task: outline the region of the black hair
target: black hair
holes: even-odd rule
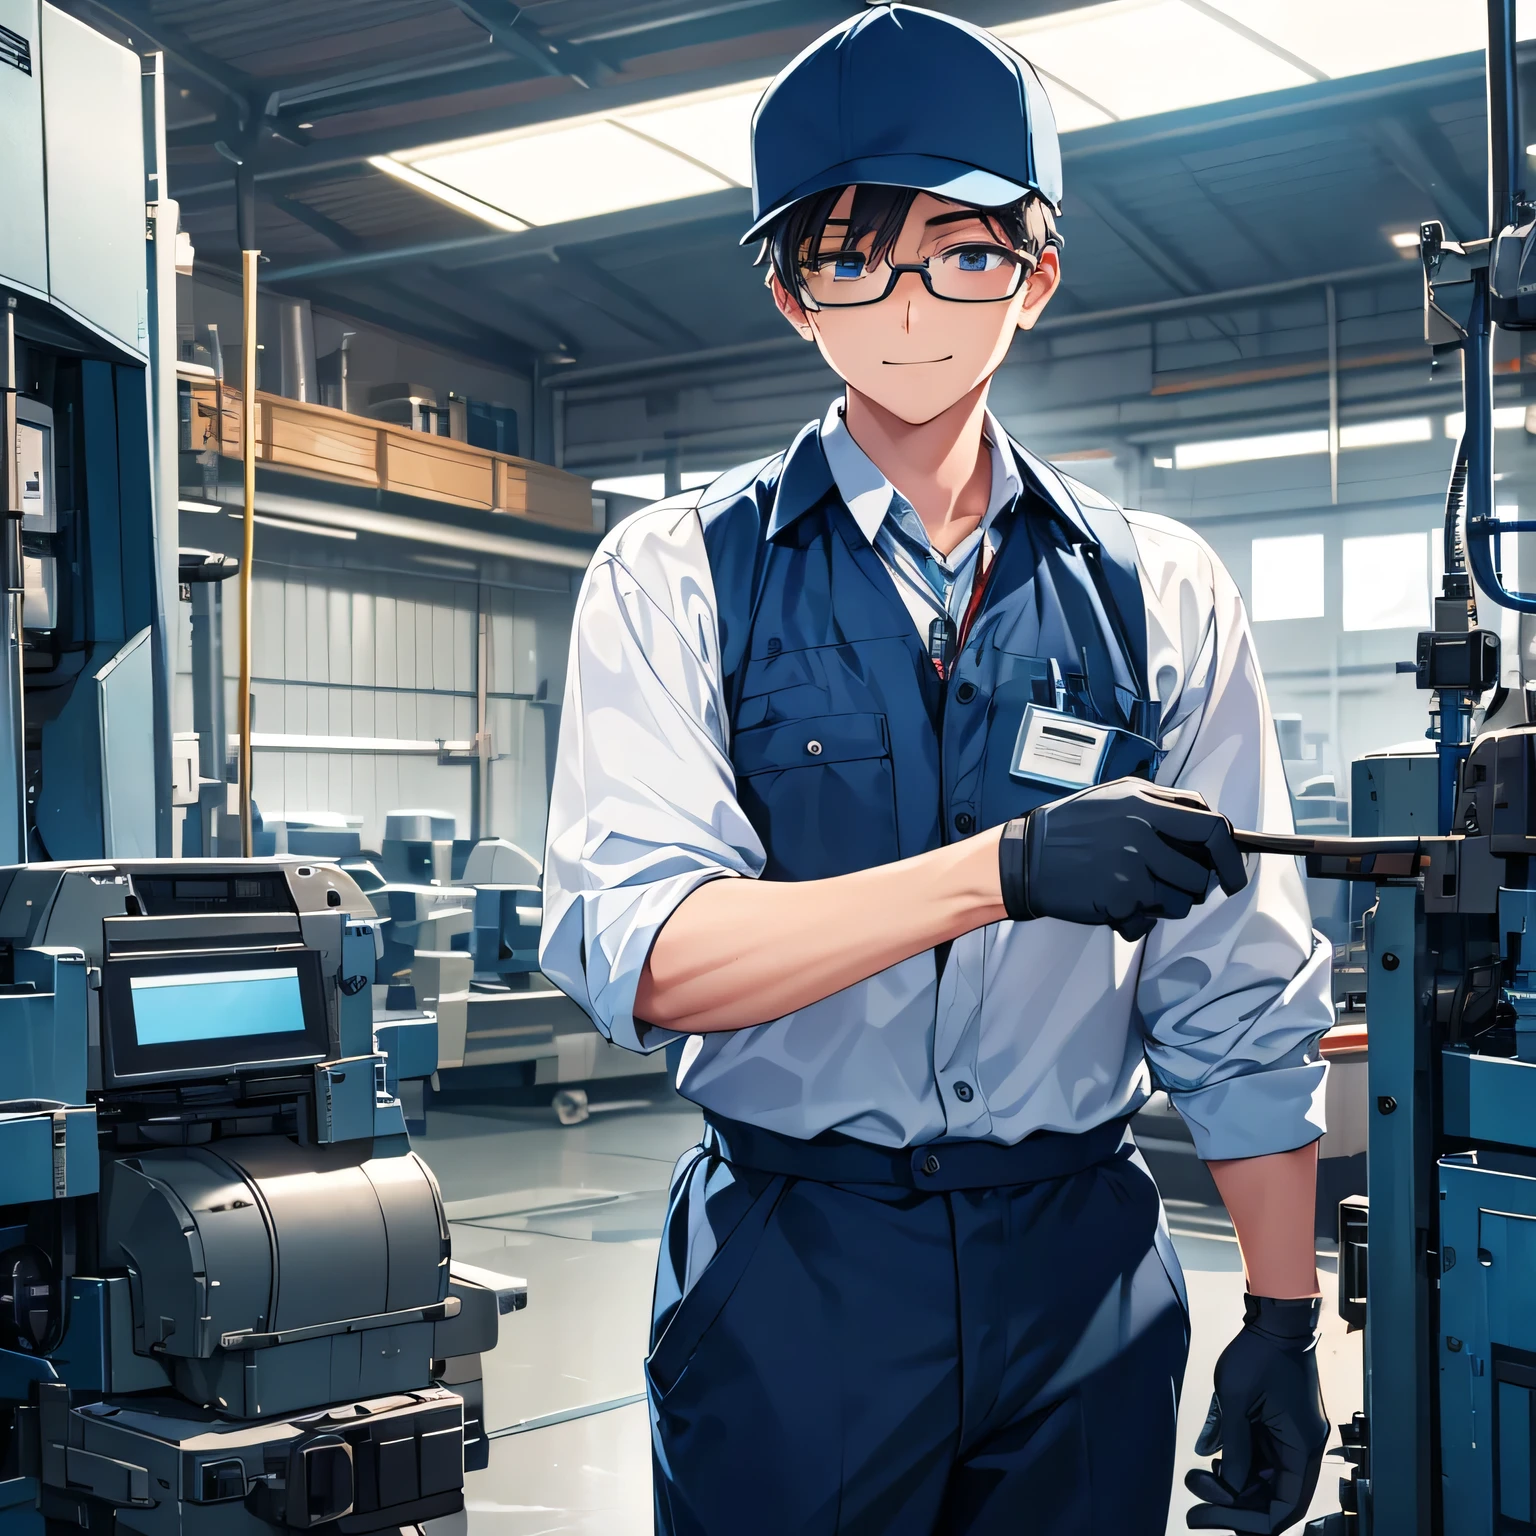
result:
[[[764,233],[756,264],[769,264],[785,290],[798,298],[803,297],[802,257],[808,250],[817,248],[830,217],[848,188],[845,184],[803,197],[782,210]],[[896,243],[919,189],[872,184],[857,184],[841,246],[852,250],[867,236],[873,236],[870,263],[881,261]],[[1048,246],[1061,246],[1051,208],[1038,194],[1030,193],[1012,203],[996,207],[977,207],[977,213],[1010,248],[1038,258]]]

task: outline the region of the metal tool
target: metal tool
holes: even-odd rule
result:
[[[1431,856],[1424,839],[1413,837],[1320,837],[1233,830],[1234,843],[1245,853],[1272,853],[1307,859],[1308,874],[1333,878],[1371,880],[1414,877],[1429,867]]]

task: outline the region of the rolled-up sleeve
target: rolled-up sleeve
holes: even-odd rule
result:
[[[1323,1102],[1327,1067],[1316,1046],[1332,1023],[1331,946],[1313,930],[1303,881],[1293,858],[1249,855],[1249,884],[1235,897],[1213,896],[1182,921],[1160,923],[1146,942],[1136,999],[1152,1078],[1181,1112],[1202,1159],[1234,1159],[1290,1150],[1311,1143],[1324,1133]],[[1157,520],[1147,536],[1168,558],[1146,560],[1150,581],[1162,586],[1151,609],[1154,653],[1194,661],[1161,669],[1167,756],[1158,780],[1199,792],[1237,826],[1282,833],[1293,830],[1288,789],[1248,619],[1234,582],[1204,544],[1178,528],[1186,549],[1177,550],[1171,525]]]
[[[662,504],[630,519],[605,539],[586,575],[576,608],[547,834],[540,961],[542,971],[587,1012],[599,1030],[616,1044],[638,1051],[655,1051],[677,1035],[634,1019],[637,986],[657,934],[682,901],[708,879],[760,874],[765,852],[736,800],[735,777],[725,744],[714,592],[698,517],[691,508]]]

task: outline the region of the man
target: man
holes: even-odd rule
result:
[[[1126,1127],[1154,1085],[1168,1089],[1214,1173],[1243,1246],[1248,1323],[1223,1356],[1201,1452],[1226,1458],[1192,1477],[1198,1526],[1272,1533],[1301,1518],[1327,1437],[1312,1351],[1318,1304],[1311,1222],[1324,1069],[1313,1046],[1331,1020],[1327,950],[1313,935],[1294,863],[1270,858],[1245,869],[1230,824],[1289,830],[1289,804],[1247,620],[1233,582],[1197,536],[1163,518],[1126,514],[1011,442],[985,403],[1014,333],[1034,326],[1059,282],[1060,155],[1048,101],[1031,67],[983,31],[906,5],[876,5],[812,45],[773,82],[753,121],[755,225],[776,306],[845,381],[847,394],[779,456],[632,517],[600,546],[579,600],[549,828],[542,966],[614,1042],[646,1052],[684,1038],[678,1087],[705,1110],[706,1136],[677,1166],[663,1235],[648,1361],[658,1531],[672,1534],[1014,1532],[1063,1536],[1154,1536],[1166,1524],[1188,1308],[1156,1191]]]

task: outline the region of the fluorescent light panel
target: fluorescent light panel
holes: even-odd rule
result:
[[[1519,429],[1525,425],[1527,407],[1522,405],[1503,407],[1496,407],[1493,413],[1495,430]],[[1465,426],[1464,412],[1452,412],[1444,417],[1444,436],[1455,441],[1461,437]]]
[[[1321,428],[1288,433],[1178,445],[1174,449],[1174,467],[1186,470],[1278,458],[1328,453],[1328,429]],[[1340,428],[1340,449],[1349,450],[1431,441],[1433,434],[1432,421],[1426,416],[1348,424]]]
[[[1278,458],[1328,452],[1328,429],[1317,429],[1289,433],[1179,445],[1175,445],[1174,458],[1176,469],[1187,470]]]
[[[421,172],[414,167],[390,156],[376,156],[368,159],[371,166],[429,196],[505,232],[515,232],[528,228],[526,223],[468,193],[462,188]]]
[[[435,740],[252,732],[251,743],[253,749],[268,750],[435,755],[442,752],[466,753],[473,750],[474,742],[467,741]],[[239,735],[231,732],[228,738],[230,749],[239,748]]]
[[[1447,6],[1440,0],[1278,0],[1112,0],[993,29],[1040,69],[1062,132],[1305,85],[1317,78],[1354,75],[1482,48],[1486,37],[1482,7],[1469,3]],[[375,167],[501,229],[550,224],[750,184],[750,116],[768,81],[758,79],[719,89],[664,98],[611,113],[561,120],[501,134],[429,146],[373,160]],[[1536,0],[1519,0],[1517,32],[1522,39],[1536,36]]]
[[[1310,75],[1181,0],[1115,0],[1111,4],[1089,7],[996,30],[1033,63],[1118,118],[1130,118],[1310,83]]]
[[[768,81],[755,80],[727,88],[667,98],[608,114],[596,114],[405,152],[398,157],[414,169],[528,225],[546,225],[751,184],[750,131],[752,113]]]
[[[1428,415],[1346,425],[1340,428],[1340,449],[1368,448],[1431,441],[1433,434],[1432,424]]]
[[[1330,77],[1342,77],[1485,48],[1486,42],[1486,8],[1475,4],[1446,5],[1440,0],[1314,0],[1208,0],[1212,6]]]

